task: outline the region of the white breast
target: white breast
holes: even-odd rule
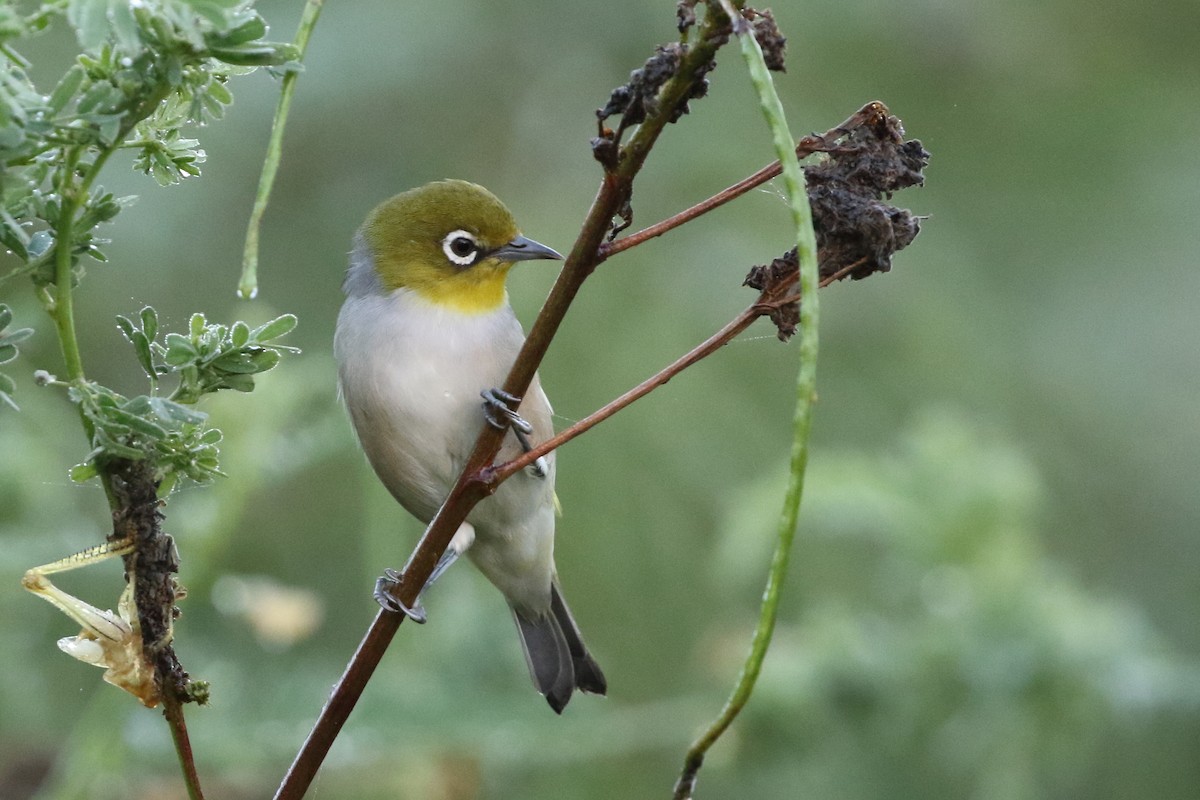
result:
[[[525,337],[508,304],[491,313],[465,314],[430,303],[404,288],[388,295],[373,294],[348,297],[340,313],[334,347],[339,366],[340,389],[365,452],[381,480],[405,508],[422,520],[430,519],[457,478],[483,423],[480,390],[501,385]],[[534,425],[536,441],[551,433],[551,409],[536,382],[519,411]],[[553,489],[553,474],[546,480],[536,480],[527,490]],[[510,434],[501,457],[515,456],[516,440]],[[505,484],[503,488],[528,483],[521,474]]]

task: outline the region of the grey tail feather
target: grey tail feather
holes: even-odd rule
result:
[[[527,615],[513,607],[513,615],[519,631],[526,660],[535,686],[556,713],[560,714],[572,695],[575,685],[574,673],[569,646],[556,619],[551,614]]]
[[[527,663],[535,686],[555,712],[561,714],[576,688],[589,693],[602,695],[606,693],[606,681],[600,668],[588,652],[572,616],[556,583],[552,584],[550,613],[527,615],[513,607],[513,615],[520,634]]]
[[[574,673],[574,685],[584,692],[600,695],[606,695],[607,685],[605,677],[600,667],[590,654],[582,639],[580,632],[564,599],[556,580],[551,585],[551,611],[566,639],[572,662]]]

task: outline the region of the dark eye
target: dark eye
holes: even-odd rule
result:
[[[460,266],[468,266],[474,263],[480,251],[478,243],[472,234],[463,230],[456,230],[446,235],[442,242],[443,252],[450,261]]]

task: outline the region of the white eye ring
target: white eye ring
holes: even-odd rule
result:
[[[442,249],[447,258],[453,263],[460,266],[471,266],[479,256],[480,248],[474,235],[467,231],[459,229],[453,231],[446,235],[442,241]]]

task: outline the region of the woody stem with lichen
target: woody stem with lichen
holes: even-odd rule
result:
[[[86,380],[74,317],[73,254],[77,216],[96,178],[118,146],[112,145],[100,150],[86,172],[76,180],[76,171],[80,155],[79,148],[71,148],[65,154],[59,191],[61,202],[60,214],[56,228],[54,291],[52,297],[43,294],[43,304],[54,322],[62,353],[68,381],[80,385]],[[165,716],[180,764],[186,789],[191,800],[202,800],[203,795],[193,757],[181,701],[157,674],[163,689],[161,693]],[[123,503],[114,490],[112,472],[103,464],[97,464],[97,471],[111,511],[116,514],[121,512]],[[137,121],[149,114],[160,99],[156,97],[152,103],[148,102],[140,107],[145,113],[134,116],[135,121],[125,123],[115,141],[121,143]],[[86,436],[90,444],[95,436],[95,427],[81,406],[77,410]]]

